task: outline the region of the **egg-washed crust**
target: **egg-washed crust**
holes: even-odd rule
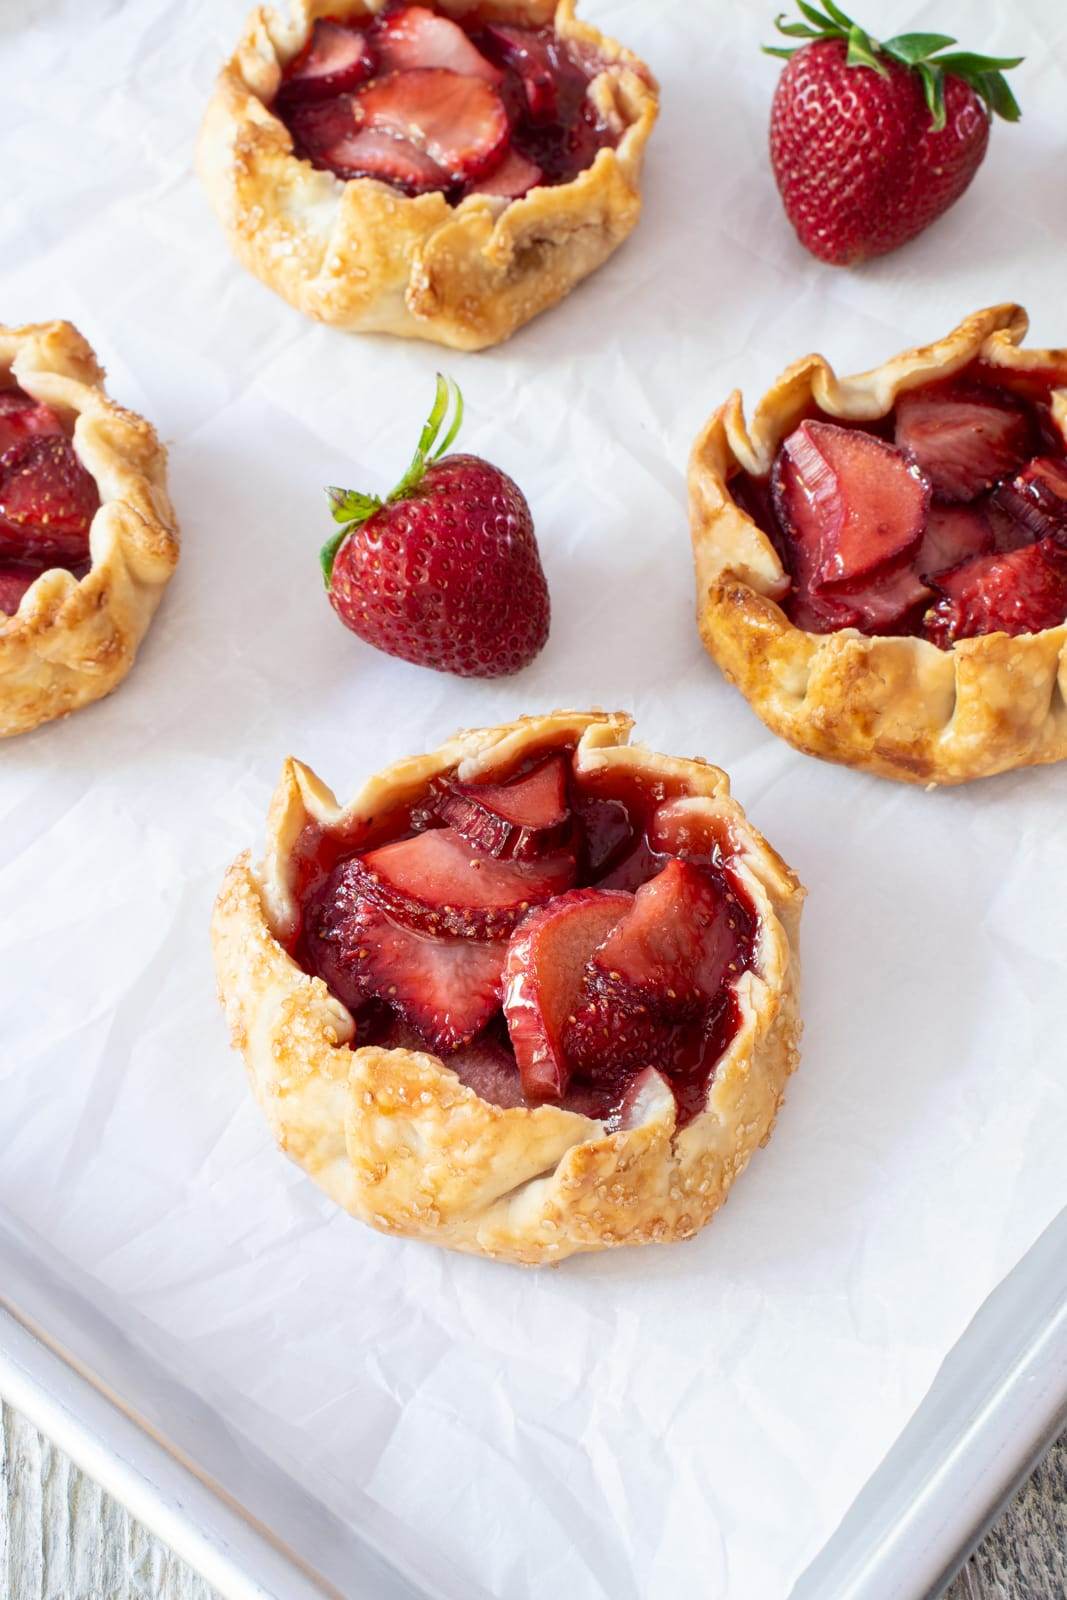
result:
[[[696,440],[689,463],[690,522],[696,570],[698,626],[707,651],[771,729],[805,753],[927,787],[960,783],[1018,767],[1061,760],[1067,752],[1067,625],[1015,637],[1000,632],[961,640],[946,652],[918,637],[868,637],[851,628],[819,636],[793,627],[778,603],[788,590],[788,577],[770,541],[731,497],[727,482],[738,467],[758,476],[769,472],[779,445],[815,403],[828,415],[859,421],[884,417],[902,391],[952,375],[977,358],[1003,373],[1050,372],[1063,380],[1052,394],[1052,416],[1067,437],[1067,350],[1020,349],[1029,321],[1022,307],[1007,303],[975,313],[939,342],[903,353],[868,373],[840,379],[820,355],[810,355],[789,368],[769,390],[746,425],[739,391],[715,412]]]
[[[14,616],[0,619],[0,736],[15,735],[67,714],[111,692],[125,678],[178,559],[178,530],[165,485],[166,454],[150,424],[107,398],[103,388],[104,374],[88,344],[70,323],[57,321],[14,328],[0,327],[0,381],[13,377],[26,393],[54,408],[73,428],[73,443],[79,458],[96,483],[101,503],[90,528],[91,570],[80,580],[61,568],[46,569],[27,590]]]
[[[619,136],[618,146],[600,150],[591,166],[569,183],[536,189],[519,201],[471,195],[454,208],[440,192],[410,198],[376,179],[343,180],[296,157],[288,129],[270,110],[285,66],[301,50],[317,17],[365,17],[383,9],[388,0],[293,0],[286,16],[280,7],[256,7],[235,53],[220,73],[199,139],[197,167],[235,255],[247,268],[304,314],[342,329],[417,337],[460,349],[481,349],[498,343],[565,295],[606,260],[630,233],[640,217],[642,156],[658,111],[658,89],[650,71],[633,54],[574,17],[574,1],[492,0],[477,7],[482,15],[537,26],[554,21],[558,35],[602,56],[608,64],[588,90],[599,111]],[[471,0],[434,0],[441,13],[458,18],[476,8]]]
[[[267,859],[257,871],[244,853],[229,869],[213,913],[212,940],[220,991],[234,1046],[242,1052],[258,1099],[280,1147],[340,1206],[381,1231],[420,1238],[454,1249],[525,1264],[555,1263],[574,1253],[689,1237],[710,1219],[758,1145],[767,1142],[798,1054],[798,932],[804,890],[792,872],[747,821],[721,770],[702,762],[667,758],[627,743],[632,719],[622,714],[558,713],[461,733],[433,753],[400,762],[373,778],[345,810],[308,767],[287,760],[269,814]],[[674,1099],[663,1079],[655,1076],[626,1130],[608,1134],[603,1124],[552,1105],[505,1110],[483,1101],[432,1053],[352,1047],[353,1017],[320,978],[307,975],[283,948],[295,926],[293,845],[309,821],[350,834],[361,822],[420,794],[441,773],[469,781],[562,744],[573,746],[575,770],[620,769],[685,783],[695,816],[712,816],[734,853],[731,863],[759,915],[755,968],[737,981],[742,1024],[716,1069],[703,1113],[676,1132]]]

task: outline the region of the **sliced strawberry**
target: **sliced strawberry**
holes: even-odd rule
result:
[[[558,54],[553,31],[494,23],[485,28],[485,37],[495,56],[515,72],[521,83],[529,115],[537,121],[550,122],[557,118],[559,111],[558,76]]]
[[[492,856],[525,860],[539,858],[558,846],[567,833],[570,815],[567,799],[567,763],[561,754],[548,759],[529,773],[506,784],[464,784],[452,782],[432,801],[436,813],[471,844]]]
[[[975,385],[960,384],[907,391],[896,400],[895,440],[898,446],[909,453],[928,477],[936,495],[950,501],[971,501],[1001,478],[1014,473],[1032,451],[1032,425],[1024,406],[1002,391],[994,392]]]
[[[373,45],[381,73],[387,73],[421,69],[439,68],[480,79],[495,87],[501,83],[503,75],[500,69],[484,57],[460,26],[453,21],[419,5],[407,5],[388,12],[379,19],[374,28]]]
[[[853,583],[880,568],[900,563],[920,541],[929,503],[929,486],[901,452],[868,432],[816,421],[803,422],[785,441],[776,461],[773,484],[776,511],[796,553],[795,574],[801,587],[815,589]]]
[[[630,894],[580,888],[560,896],[525,919],[512,936],[506,958],[504,1013],[526,1097],[531,1101],[560,1100],[567,1090],[570,1074],[564,1051],[564,1032],[575,1011],[586,967],[595,950],[634,906]]]
[[[390,133],[409,142],[423,152],[457,184],[474,179],[489,171],[500,156],[509,137],[509,122],[500,95],[484,81],[439,68],[423,68],[390,74],[373,82],[353,100],[357,121],[366,127]]]
[[[0,565],[0,613],[10,616],[15,614],[26,592],[40,574],[38,570],[30,570],[12,565]]]
[[[922,579],[955,567],[961,563],[992,551],[994,546],[993,531],[988,519],[978,507],[961,505],[932,505],[928,515],[926,528],[918,551],[912,564],[914,572]]]
[[[589,971],[604,993],[639,997],[660,1015],[674,1021],[693,1014],[693,1009],[715,997],[732,967],[737,971],[740,938],[738,901],[722,882],[692,863],[672,858],[665,868],[637,891],[632,909],[592,957]]]
[[[366,30],[334,19],[322,18],[315,21],[307,43],[285,70],[280,95],[284,102],[319,100],[356,89],[374,74],[374,60]]]
[[[998,632],[1014,635],[1033,633],[1062,624],[1067,617],[1067,550],[1056,539],[1048,538],[1009,553],[984,556],[938,577],[937,586],[943,596],[925,617],[925,632],[932,642],[945,649],[958,639]]]
[[[504,943],[483,943],[470,939],[428,937],[398,923],[369,900],[356,900],[350,915],[335,918],[327,933],[320,924],[318,938],[333,944],[335,957],[345,969],[348,992],[383,1000],[416,1030],[433,1050],[451,1050],[469,1041],[485,1027],[502,1002]]]
[[[89,559],[89,527],[100,502],[95,481],[82,465],[66,437],[49,435],[31,437],[11,449],[0,461],[0,558],[27,558],[40,563],[78,564]]]
[[[288,124],[298,151],[317,166],[345,179],[375,178],[413,195],[448,188],[450,179],[425,153],[406,140],[386,132],[357,127],[351,96],[341,96],[329,101],[297,106],[289,115]]]
[[[478,852],[451,828],[431,830],[351,859],[344,867],[356,888],[406,925],[423,932],[485,939],[505,937],[531,908],[571,887],[576,869],[573,855],[560,853],[531,864],[495,860]]]
[[[63,435],[64,431],[60,418],[50,406],[35,400],[18,386],[0,390],[0,456],[33,436]]]
[[[1031,542],[1045,537],[1067,533],[1067,461],[1050,457],[1038,457],[1033,460],[1009,483],[1001,484],[994,493],[993,501],[1029,534]]]
[[[486,176],[467,188],[466,193],[505,198],[511,200],[520,199],[543,181],[542,169],[511,146],[506,152],[501,162]]]
[[[565,1030],[564,1047],[569,1068],[575,1073],[594,1082],[618,1083],[622,1075],[630,1070],[651,1067],[669,1071],[676,1061],[682,1030],[643,999],[639,990],[624,994],[617,985],[608,990],[601,980],[587,976]]]

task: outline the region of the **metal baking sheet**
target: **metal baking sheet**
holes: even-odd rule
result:
[[[519,681],[460,685],[364,651],[336,625],[316,587],[322,482],[380,486],[409,452],[442,352],[380,340],[348,340],[304,322],[233,265],[188,166],[201,106],[247,0],[5,0],[0,27],[10,89],[0,114],[0,154],[25,187],[0,210],[5,320],[70,316],[105,357],[113,393],[164,430],[185,543],[182,565],[133,675],[114,699],[0,752],[0,878],[7,918],[0,1110],[0,1337],[6,1390],[227,1593],[528,1600],[550,1559],[560,1593],[652,1600],[691,1587],[669,1563],[686,1543],[696,1577],[750,1600],[919,1593],[937,1584],[1052,1426],[1062,1402],[1062,1260],[1044,1232],[1063,1205],[1062,971],[1048,960],[1059,927],[1064,769],[1016,774],[969,792],[926,797],[800,758],[770,737],[706,659],[695,637],[685,519],[684,457],[704,414],[737,383],[752,400],[786,361],[817,344],[847,372],[947,330],[965,311],[1011,296],[1030,306],[1038,342],[1062,342],[1062,211],[1053,210],[1063,99],[1062,17],[1052,0],[976,5],[967,26],[992,50],[1026,50],[1024,124],[995,132],[987,165],[951,219],[898,256],[856,274],[830,274],[791,244],[766,167],[766,17],[744,0],[585,0],[588,14],[641,49],[665,79],[664,117],[649,158],[647,218],[632,242],[589,285],[502,350],[446,360],[469,400],[466,444],[511,469],[534,503],[556,609],[551,647]],[[383,1239],[336,1216],[271,1148],[216,1011],[205,923],[226,860],[260,839],[269,790],[286,752],[308,758],[343,796],[374,768],[467,726],[574,701],[630,706],[650,743],[722,762],[752,817],[812,887],[805,927],[805,1058],[778,1129],[710,1230],[684,1249],[597,1258],[536,1278]],[[484,1499],[513,1570],[471,1572]],[[563,1361],[544,1361],[530,1332],[546,1320],[572,1334]],[[895,26],[938,26],[937,5],[900,2]],[[418,1456],[438,1450],[434,1490],[418,1491]],[[368,1308],[380,1318],[350,1371]],[[348,1448],[371,1415],[366,1452]]]
[[[64,1282],[43,1271],[37,1246],[0,1227],[0,1391],[230,1600],[436,1600],[440,1592],[420,1584],[342,1528],[272,1464],[213,1426],[207,1403],[152,1367],[116,1328],[103,1324]],[[939,1594],[986,1528],[1067,1421],[1067,1213],[1063,1214],[988,1301],[949,1357],[920,1409],[820,1555],[796,1585],[788,1600],[926,1600]],[[209,1460],[187,1452],[206,1437],[215,1445]],[[315,1568],[323,1559],[333,1568],[334,1582]]]

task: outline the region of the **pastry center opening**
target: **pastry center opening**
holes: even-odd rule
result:
[[[34,399],[10,379],[0,389],[0,614],[13,615],[27,589],[44,570],[60,566],[82,577],[90,564],[89,527],[100,502],[96,483],[80,462],[60,415],[50,406]]]
[[[557,1104],[619,1127],[652,1070],[673,1090],[681,1126],[702,1111],[718,1062],[740,1026],[736,981],[754,965],[759,915],[734,871],[734,851],[725,822],[689,799],[684,788],[605,771],[577,774],[571,747],[556,747],[476,783],[438,778],[414,804],[362,824],[358,839],[307,827],[295,854],[300,925],[291,949],[307,972],[320,976],[356,1018],[357,1044],[432,1051],[483,1099],[505,1107]]]
[[[316,21],[304,49],[286,66],[272,109],[290,131],[297,156],[344,179],[375,178],[411,196],[440,191],[454,204],[473,193],[517,200],[536,187],[567,183],[592,164],[599,149],[617,144],[617,138],[588,95],[589,84],[605,64],[595,53],[560,38],[552,27],[531,27],[497,21],[453,19],[426,5],[393,4],[375,18],[323,18]]]
[[[740,471],[728,484],[733,497],[773,541],[792,583],[782,607],[795,625],[815,634],[853,628],[869,635],[922,636],[944,650],[960,639],[996,632],[1017,635],[1059,626],[1067,619],[1067,443],[1051,409],[1051,393],[1063,374],[1035,372],[1010,373],[976,362],[953,378],[906,390],[885,419],[856,426],[813,410],[781,444],[770,477],[756,478]]]

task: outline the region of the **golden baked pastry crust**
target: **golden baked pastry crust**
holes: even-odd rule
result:
[[[253,1087],[279,1144],[341,1207],[382,1231],[423,1238],[446,1247],[527,1264],[554,1263],[575,1252],[690,1237],[713,1215],[757,1146],[767,1141],[798,1055],[798,932],[804,889],[731,798],[726,774],[702,762],[673,760],[626,743],[632,722],[624,715],[561,713],[459,734],[435,752],[398,763],[370,781],[345,811],[309,769],[289,759],[270,810],[267,859],[257,871],[243,854],[230,868],[213,912],[212,937],[217,974],[233,1042],[244,1056]],[[632,1127],[608,1134],[603,1124],[558,1107],[503,1109],[483,1101],[433,1054],[351,1046],[353,1018],[320,978],[307,976],[283,947],[296,925],[291,873],[294,843],[310,820],[325,827],[351,826],[425,790],[433,776],[456,771],[468,782],[521,755],[573,743],[577,770],[613,765],[686,783],[695,814],[712,815],[735,852],[732,862],[760,914],[756,967],[737,981],[743,1023],[715,1070],[706,1110],[676,1134],[674,1097],[658,1075],[643,1096]]]
[[[59,321],[13,328],[0,327],[0,377],[12,376],[26,392],[73,421],[73,441],[80,460],[96,481],[101,503],[90,529],[91,570],[80,580],[61,568],[46,569],[25,594],[14,617],[0,618],[0,736],[15,735],[67,714],[111,692],[125,677],[178,559],[178,532],[165,484],[166,454],[150,424],[108,399],[103,389],[104,374],[88,344],[70,323]]]
[[[769,472],[778,446],[814,401],[826,414],[866,421],[886,415],[902,390],[951,375],[977,358],[1006,373],[1036,371],[1061,375],[1063,387],[1053,390],[1053,416],[1067,437],[1067,351],[1021,349],[1029,321],[1023,308],[1008,303],[975,313],[933,345],[905,352],[870,372],[842,380],[818,354],[803,358],[780,376],[746,425],[739,391],[715,412],[696,440],[689,463],[690,522],[696,569],[699,629],[707,651],[771,729],[803,752],[903,781],[927,785],[955,784],[1022,766],[1057,761],[1067,756],[1067,625],[1017,637],[998,633],[961,640],[946,652],[917,637],[868,637],[852,629],[818,636],[793,627],[778,604],[789,582],[771,542],[731,498],[727,480],[738,467],[758,476]]]
[[[589,86],[600,112],[621,133],[616,149],[601,149],[591,166],[570,183],[536,189],[518,202],[472,195],[453,207],[440,192],[409,198],[376,179],[342,180],[295,157],[288,129],[268,108],[277,91],[284,65],[298,53],[318,16],[365,16],[381,10],[388,0],[292,0],[288,19],[273,6],[254,9],[238,48],[220,74],[199,138],[197,167],[237,259],[291,304],[313,318],[347,330],[418,337],[459,349],[479,349],[499,343],[566,294],[607,259],[635,227],[641,208],[640,178],[644,149],[658,112],[658,92],[650,71],[630,52],[574,17],[574,0],[490,0],[481,13],[538,26],[553,21],[560,36],[597,50],[610,64]],[[474,8],[472,0],[437,0],[439,10],[458,19]]]

